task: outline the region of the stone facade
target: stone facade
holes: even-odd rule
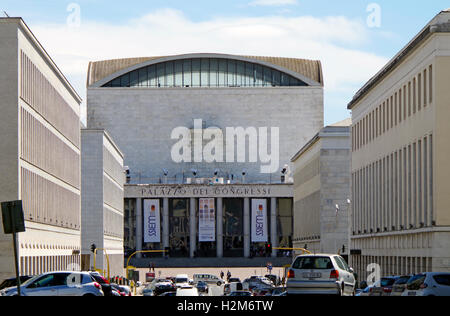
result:
[[[347,201],[350,196],[350,160],[351,150],[350,121],[348,120],[336,125],[323,128],[292,160],[294,168],[294,248],[302,248],[306,246],[309,251],[324,253],[340,253],[348,256],[348,245],[350,224],[349,219],[349,206]]]
[[[243,170],[247,171],[246,181],[250,183],[279,181],[279,171],[290,161],[295,149],[304,145],[323,125],[323,88],[319,83],[313,86],[291,87],[237,87],[214,88],[210,87],[198,88],[119,88],[88,86],[87,121],[88,127],[106,129],[116,141],[125,154],[125,165],[130,167],[133,183],[158,183],[163,181],[163,168],[169,171],[169,178],[180,183],[186,178],[192,177],[191,169],[198,169],[198,177],[211,178],[216,169],[220,169],[220,177],[241,181],[241,174]],[[245,162],[191,162],[175,163],[171,155],[171,149],[178,139],[171,139],[171,132],[178,127],[193,129],[195,119],[202,119],[203,128],[215,127],[221,129],[224,135],[227,127],[258,128],[267,126],[270,147],[270,127],[278,127],[280,132],[279,139],[279,166],[273,174],[261,174],[261,162],[249,162],[248,147]]]
[[[123,275],[123,204],[125,176],[123,166],[123,155],[106,132],[102,130],[96,130],[82,129],[82,137],[82,239],[82,255],[91,254],[90,266],[96,269],[107,271],[109,258],[109,268],[111,276]],[[93,243],[98,249],[94,267],[94,257],[90,248]]]
[[[0,117],[0,171],[2,178],[0,185],[0,201],[22,200],[24,209],[26,232],[18,234],[18,253],[21,275],[33,275],[53,270],[68,270],[77,269],[80,259],[80,139],[79,107],[81,99],[25,24],[20,18],[0,18],[0,99],[0,106],[2,113]],[[13,249],[11,237],[5,235],[0,230],[0,279],[14,276]]]
[[[369,82],[356,95],[348,107],[352,110],[353,124],[352,128],[353,142],[352,154],[353,210],[353,249],[360,250],[361,255],[354,256],[355,267],[363,280],[368,276],[367,266],[372,263],[380,264],[382,275],[401,274],[411,274],[430,271],[450,271],[450,213],[448,209],[450,198],[448,183],[450,172],[448,165],[450,146],[448,141],[450,112],[448,102],[450,96],[448,74],[450,67],[450,34],[448,25],[450,14],[447,10],[439,14]]]

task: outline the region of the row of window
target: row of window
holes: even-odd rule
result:
[[[123,237],[124,229],[124,220],[123,216],[112,211],[106,208],[104,208],[104,219],[103,217],[104,222],[103,224],[104,230],[104,234],[110,236],[114,237],[121,238]]]
[[[104,87],[144,87],[149,88],[172,87],[260,87],[283,86],[307,86],[304,82],[284,73],[268,67],[253,63],[226,59],[208,58],[199,58],[197,59],[188,59],[164,62],[139,69],[121,76],[105,84]]]
[[[81,261],[81,257],[76,255],[71,256],[42,256],[24,257],[20,257],[20,271],[21,275],[26,276],[31,276],[38,275],[49,272],[54,271],[68,271],[72,270],[75,266],[80,266]]]
[[[66,189],[38,175],[27,169],[21,168],[21,194],[23,202],[24,214],[25,220],[55,226],[80,230],[80,195]]]
[[[427,227],[434,225],[433,202],[433,137],[429,135],[357,171],[352,174],[354,205],[354,216],[353,221],[354,235]]]
[[[23,51],[21,51],[21,61],[20,96],[26,102],[78,148],[80,148],[80,125],[78,116],[71,107],[41,72],[33,63]]]
[[[432,271],[432,258],[422,257],[386,256],[352,256],[352,264],[355,268],[360,280],[368,280],[370,274],[372,273],[373,269],[368,269],[369,265],[374,264],[378,264],[380,267],[380,272],[381,276],[400,275],[413,275],[428,271]]]
[[[59,179],[78,189],[80,188],[80,174],[79,170],[80,158],[80,154],[75,151],[41,123],[31,114],[22,107],[20,112],[21,150],[20,154],[21,158]]]
[[[398,89],[388,98],[369,113],[352,127],[352,135],[353,151],[357,151],[374,140],[381,136],[388,131],[429,105],[433,103],[433,69],[431,64],[427,69],[425,69]]]

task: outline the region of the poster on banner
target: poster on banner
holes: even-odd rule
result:
[[[216,234],[215,229],[216,216],[215,215],[215,198],[200,198],[199,201],[199,242],[213,242],[216,240],[215,235]]]
[[[144,243],[161,243],[161,236],[160,213],[160,200],[144,200]]]
[[[267,200],[263,199],[253,199],[252,202],[252,242],[268,242],[268,229],[267,208]]]

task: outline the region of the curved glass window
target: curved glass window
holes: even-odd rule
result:
[[[148,88],[171,87],[265,87],[288,86],[308,86],[305,82],[277,70],[254,63],[240,61],[228,59],[208,58],[198,58],[196,59],[185,59],[165,62],[141,68],[123,75],[107,83],[102,87],[144,87]]]

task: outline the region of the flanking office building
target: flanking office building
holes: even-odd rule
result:
[[[312,252],[319,253],[338,253],[348,258],[349,253],[350,223],[349,200],[351,196],[351,175],[350,171],[351,161],[351,120],[349,119],[325,127],[318,133],[292,158],[294,178],[294,248],[305,248]]]
[[[370,263],[380,264],[382,275],[398,275],[432,271],[450,271],[450,191],[448,183],[450,172],[448,161],[450,146],[448,139],[450,134],[450,108],[448,102],[450,98],[449,80],[450,64],[450,12],[446,10],[438,14],[382,69],[358,91],[348,107],[352,112],[352,186],[353,226],[352,249],[356,250],[352,260],[362,280],[371,272],[366,270]]]
[[[80,231],[81,221],[80,204],[80,107],[81,99],[21,18],[0,18],[0,173],[2,177],[0,184],[0,201],[23,200],[26,232],[18,234],[18,254],[21,275],[35,275],[46,271],[75,269],[80,263]],[[15,275],[12,236],[3,234],[3,226],[0,231],[0,279],[8,278]]]
[[[82,191],[81,207],[82,213],[81,237],[82,253],[82,265],[84,269],[105,271],[103,275],[118,276],[123,275],[123,263],[124,259],[123,250],[123,236],[124,228],[123,207],[125,176],[123,165],[123,154],[106,131],[102,130],[82,129],[81,134],[82,153],[81,151]],[[92,251],[93,245],[97,251],[93,255]]]
[[[265,245],[292,247],[293,188],[290,171],[290,158],[323,127],[323,80],[320,62],[293,58],[240,56],[221,54],[189,54],[173,56],[121,59],[93,62],[89,65],[87,89],[87,123],[89,129],[106,129],[125,155],[124,164],[129,167],[124,204],[124,242],[129,251],[170,249],[168,264],[178,258],[190,258],[205,259],[212,264],[225,264],[224,259],[262,257],[268,254],[264,251]],[[281,254],[273,250],[269,255],[276,256]],[[145,259],[150,254],[138,254]]]

